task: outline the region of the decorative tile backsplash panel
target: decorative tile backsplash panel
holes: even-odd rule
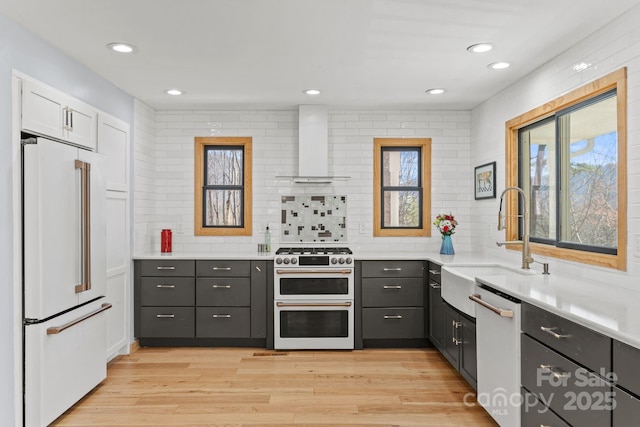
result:
[[[318,195],[298,195],[294,196],[282,196],[281,225],[282,234],[280,242],[347,242],[347,226],[346,222],[347,206],[346,196]]]

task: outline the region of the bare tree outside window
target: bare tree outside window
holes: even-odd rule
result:
[[[614,93],[596,101],[575,107],[566,112],[558,113],[555,117],[527,127],[520,132],[523,160],[528,162],[529,173],[522,183],[523,188],[531,194],[531,237],[539,241],[563,245],[577,245],[615,250],[617,246],[618,226],[618,150],[616,97]]]
[[[206,201],[205,226],[242,226],[242,210],[243,160],[243,152],[242,147],[235,148],[210,147],[206,148],[206,170],[205,197]]]
[[[194,235],[199,236],[248,236],[252,234],[252,139],[248,137],[195,137],[194,196]]]
[[[408,228],[421,226],[420,207],[420,189],[419,184],[420,162],[420,150],[415,148],[398,148],[394,149],[383,149],[382,154],[383,194],[384,212],[383,216],[384,220],[383,227],[399,227]]]

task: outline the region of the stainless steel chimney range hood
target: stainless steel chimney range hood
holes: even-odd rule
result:
[[[348,179],[348,176],[333,176],[329,175],[328,168],[329,154],[328,156],[328,110],[326,106],[322,105],[299,105],[299,114],[298,174],[291,176],[279,176],[276,178],[284,178],[291,179],[294,183],[309,184],[329,184],[336,180],[341,180]]]

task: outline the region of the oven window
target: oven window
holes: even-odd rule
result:
[[[344,338],[348,337],[348,310],[325,310],[320,311],[280,311],[280,336],[283,338]]]
[[[282,278],[279,280],[280,286],[280,295],[348,295],[348,278],[306,278]]]

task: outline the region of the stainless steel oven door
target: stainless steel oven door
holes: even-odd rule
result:
[[[353,301],[321,300],[311,301],[275,301],[274,306],[274,349],[354,349],[354,312]]]
[[[293,269],[275,268],[274,293],[274,300],[306,300],[310,299],[314,300],[327,299],[350,300],[354,300],[354,278],[353,269],[329,269],[297,268]]]

